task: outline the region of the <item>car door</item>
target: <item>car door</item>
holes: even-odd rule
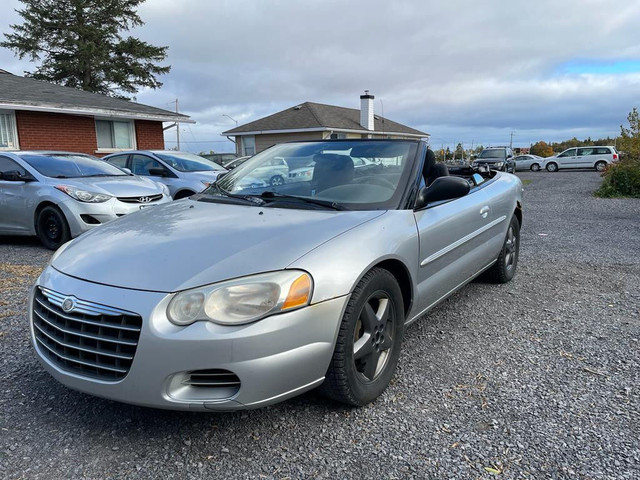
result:
[[[0,231],[7,233],[28,233],[32,230],[33,224],[33,211],[35,207],[35,194],[33,186],[28,182],[20,180],[8,180],[0,177],[0,214]],[[26,169],[13,160],[4,156],[0,156],[0,173],[16,171],[23,175],[28,175]]]
[[[595,147],[585,147],[583,148],[578,148],[577,151],[576,164],[576,168],[586,168],[593,167],[595,160]]]
[[[571,148],[559,154],[557,158],[558,164],[560,168],[576,168],[577,162],[578,162],[577,157],[577,148]]]
[[[488,197],[482,188],[476,188],[464,197],[427,207],[414,213],[419,235],[419,251],[417,311],[425,311],[492,261],[482,244],[489,238],[492,219],[491,205]]]

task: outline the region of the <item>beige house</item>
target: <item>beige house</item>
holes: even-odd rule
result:
[[[307,102],[227,131],[222,134],[231,137],[235,137],[237,155],[253,155],[275,144],[293,141],[310,140],[362,138],[420,139],[428,137],[428,134],[406,126],[374,114],[374,96],[365,91],[365,94],[360,96],[361,102],[361,110],[322,104]]]

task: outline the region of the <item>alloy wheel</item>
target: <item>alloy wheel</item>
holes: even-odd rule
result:
[[[353,341],[353,357],[356,370],[363,382],[373,382],[384,370],[388,362],[394,342],[394,334],[395,312],[392,301],[386,292],[376,291],[366,301],[356,322]]]
[[[517,239],[514,230],[511,225],[508,230],[505,245],[505,266],[506,270],[511,270],[514,266],[516,257],[517,247]]]

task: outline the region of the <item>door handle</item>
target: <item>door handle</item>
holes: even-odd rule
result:
[[[487,218],[488,215],[490,211],[490,207],[489,206],[485,206],[480,210],[480,214],[483,218]]]

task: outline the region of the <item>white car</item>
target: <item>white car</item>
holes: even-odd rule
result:
[[[544,159],[544,164],[540,166],[550,172],[555,172],[560,169],[565,169],[578,168],[585,169],[592,168],[599,172],[603,171],[610,164],[619,160],[619,155],[614,146],[589,146],[585,147],[570,148],[557,155]]]
[[[539,171],[545,159],[539,156],[530,154],[520,155],[514,158],[515,164],[515,171],[524,171],[528,170],[535,171]]]

